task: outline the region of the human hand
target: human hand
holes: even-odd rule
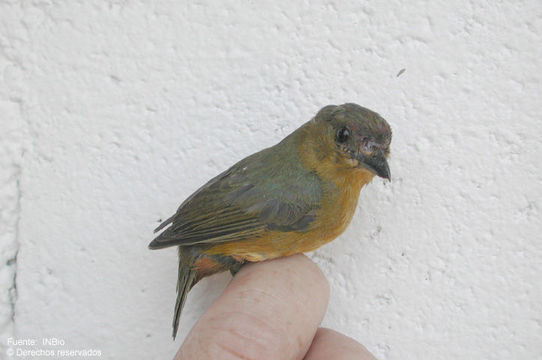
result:
[[[288,257],[259,263],[252,263],[245,266],[238,272],[221,296],[216,299],[194,326],[176,355],[175,360],[256,359],[260,360],[291,359],[321,360],[325,359],[344,360],[376,360],[359,342],[332,330],[319,327],[327,306],[329,297],[329,284],[316,264],[302,254]]]

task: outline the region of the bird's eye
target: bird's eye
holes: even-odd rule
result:
[[[338,131],[336,135],[336,140],[338,143],[342,143],[346,142],[349,138],[350,136],[350,132],[348,128],[344,127],[339,130]]]

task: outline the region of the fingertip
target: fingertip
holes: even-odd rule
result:
[[[288,257],[246,265],[236,275],[223,293],[209,308],[194,327],[181,348],[179,354],[198,354],[193,358],[204,359],[234,357],[254,359],[300,358],[305,354],[324,315],[329,297],[329,285],[325,277],[316,264],[302,254]]]
[[[330,286],[328,281],[321,269],[309,258],[303,254],[297,254],[290,256],[262,262],[246,264],[236,275],[232,281],[234,286],[243,284],[254,277],[269,276],[274,276],[277,280],[286,279],[293,282],[294,287],[296,284],[312,293],[317,294],[319,299],[328,304],[330,293]]]

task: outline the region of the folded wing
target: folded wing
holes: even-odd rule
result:
[[[267,231],[305,231],[310,227],[320,203],[321,191],[318,177],[311,173],[304,172],[293,159],[284,158],[279,161],[272,161],[268,149],[243,160],[205,184],[182,204],[174,215],[162,223],[154,232],[166,229],[150,243],[149,248],[155,249],[173,246],[186,246],[202,244],[213,244],[231,241],[235,241],[262,236]]]

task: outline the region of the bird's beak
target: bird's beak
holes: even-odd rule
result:
[[[391,180],[391,175],[389,167],[385,155],[383,151],[379,149],[371,154],[369,155],[363,155],[359,160],[359,164],[363,167],[382,178],[389,180]]]

